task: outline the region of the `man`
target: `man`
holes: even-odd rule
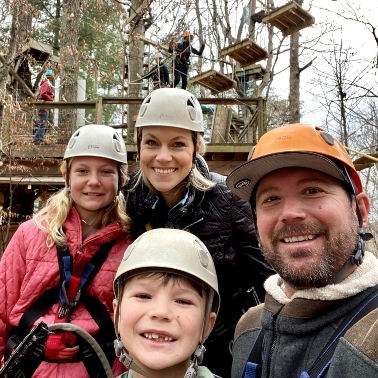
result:
[[[47,69],[41,82],[39,92],[38,99],[45,101],[53,101],[52,84],[54,80],[54,73],[51,69]],[[48,108],[44,108],[40,110],[38,115],[39,121],[38,126],[35,134],[33,139],[33,143],[37,145],[43,142],[44,137],[47,127],[50,112]]]
[[[167,67],[164,62],[163,56],[161,53],[157,53],[154,58],[156,64],[152,68],[149,73],[139,78],[144,79],[148,79],[152,77],[154,88],[154,89],[170,87],[170,83],[169,72]]]
[[[320,128],[302,124],[295,124],[277,128],[265,134],[256,145],[250,160],[234,170],[227,179],[227,186],[243,199],[250,201],[254,213],[259,242],[266,258],[278,274],[267,279],[265,283],[266,294],[265,303],[249,309],[240,320],[236,328],[233,349],[232,377],[306,378],[313,377],[342,378],[349,377],[378,377],[378,312],[376,299],[372,299],[370,308],[362,309],[369,296],[376,297],[378,293],[378,261],[373,254],[364,251],[364,241],[372,236],[362,231],[367,222],[370,207],[368,197],[363,191],[361,180],[346,150],[336,138]],[[324,351],[324,358],[316,361]]]
[[[204,41],[202,42],[199,50],[197,50],[193,47],[191,45],[193,34],[190,30],[186,30],[183,35],[183,41],[176,44],[174,39],[172,38],[169,45],[169,52],[171,53],[175,52],[176,54],[173,65],[174,67],[174,82],[173,87],[176,87],[179,83],[181,78],[182,82],[181,86],[183,90],[187,88],[189,65],[190,67],[190,54],[192,53],[201,56],[204,50],[206,42]]]

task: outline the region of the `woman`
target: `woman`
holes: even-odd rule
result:
[[[152,92],[144,101],[140,109],[136,124],[138,153],[141,167],[133,174],[130,182],[125,189],[129,214],[133,223],[133,236],[136,237],[148,230],[158,228],[175,228],[189,231],[202,240],[213,257],[217,270],[221,299],[221,307],[216,326],[208,341],[204,364],[214,373],[223,377],[229,376],[231,369],[231,356],[229,349],[235,324],[245,310],[264,297],[263,281],[273,272],[264,260],[256,239],[250,205],[231,193],[222,180],[212,181],[206,164],[200,154],[204,153],[203,126],[202,112],[199,102],[190,92],[180,89],[159,89]]]
[[[82,328],[96,338],[113,366],[114,375],[124,371],[118,360],[114,362],[114,350],[105,348],[105,344],[112,344],[113,293],[112,282],[125,250],[132,240],[129,234],[130,221],[126,214],[124,197],[120,189],[127,180],[127,157],[126,148],[121,136],[111,127],[100,125],[86,125],[74,132],[67,146],[61,168],[66,187],[49,199],[46,205],[34,218],[20,225],[5,251],[0,264],[0,358],[11,351],[32,327],[42,321],[48,325],[63,322],[69,322]],[[50,335],[47,339],[39,366],[35,366],[34,377],[86,377],[97,376],[91,369],[98,361],[86,358],[81,341],[70,332],[62,331]]]

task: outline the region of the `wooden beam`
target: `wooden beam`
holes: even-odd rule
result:
[[[169,47],[168,45],[164,45],[147,38],[145,36],[141,35],[137,35],[137,39],[138,38],[144,42],[145,44],[149,44],[159,49],[163,49],[164,50],[169,51]]]
[[[14,70],[13,68],[9,66],[8,69],[12,76],[19,82],[22,87],[27,93],[30,97],[35,99],[36,97],[34,94],[21,78]],[[0,54],[0,60],[5,66],[7,65],[5,60]]]
[[[39,101],[33,101],[23,102],[22,105],[27,106],[33,106],[37,108],[47,108],[45,107],[60,109],[67,109],[71,108],[84,109],[95,109],[96,107],[97,101],[90,100],[92,101],[73,102],[55,101],[57,102]],[[199,104],[210,105],[251,105],[258,106],[258,98],[221,98],[215,97],[213,98],[198,98]],[[142,104],[144,98],[118,97],[102,97],[102,105],[113,104]]]

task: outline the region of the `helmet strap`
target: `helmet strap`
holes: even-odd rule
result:
[[[370,240],[374,236],[370,233],[365,233],[363,229],[363,224],[362,217],[359,206],[358,207],[356,195],[355,193],[356,203],[356,212],[359,224],[357,242],[353,253],[341,269],[333,278],[330,283],[335,284],[341,282],[351,267],[354,265],[358,266],[362,264],[365,253],[365,241]]]
[[[134,363],[132,358],[127,352],[121,340],[120,340],[118,336],[117,338],[114,342],[115,353],[117,357],[118,357],[121,363],[129,369],[130,369],[148,378],[151,378],[148,374],[141,369],[138,365]]]
[[[198,364],[202,363],[204,355],[206,348],[201,344],[199,344],[196,349],[193,355],[193,358],[190,365],[185,374],[184,378],[195,378],[198,370]]]
[[[358,233],[358,238],[354,252],[350,257],[350,259],[351,263],[358,266],[362,263],[365,253],[365,241],[367,241],[373,238],[373,236],[370,232],[365,233],[363,229],[363,224],[361,212],[359,207],[357,203],[357,199],[355,194],[356,204],[356,212],[359,224]]]
[[[187,185],[186,183],[186,188],[189,188],[193,180],[193,169],[195,168],[195,164],[193,162],[191,170],[188,176]]]

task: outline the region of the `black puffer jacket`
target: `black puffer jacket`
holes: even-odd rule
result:
[[[127,199],[127,210],[133,222],[133,233],[135,238],[149,229],[162,228],[172,228],[188,230],[202,240],[209,250],[213,258],[217,271],[221,301],[221,306],[216,326],[208,341],[208,350],[205,356],[204,365],[215,373],[227,378],[231,365],[231,356],[228,352],[228,344],[232,340],[234,327],[241,316],[249,307],[256,304],[255,295],[262,301],[265,294],[263,283],[273,272],[260,252],[256,238],[250,204],[240,199],[230,191],[218,176],[209,174],[201,159],[197,159],[196,164],[203,175],[218,182],[212,190],[205,192],[196,191],[193,187],[189,188],[187,201],[173,212],[171,220],[167,216],[168,208],[163,199],[150,192],[146,185],[140,184],[135,191],[127,191],[135,185],[135,175],[131,178],[128,188],[124,188]],[[217,361],[215,367],[209,360],[212,349],[219,349],[222,345],[225,350],[225,357],[219,352],[214,357]],[[223,362],[228,356],[230,360],[225,366],[221,367]],[[214,347],[210,347],[212,341],[216,341]]]

